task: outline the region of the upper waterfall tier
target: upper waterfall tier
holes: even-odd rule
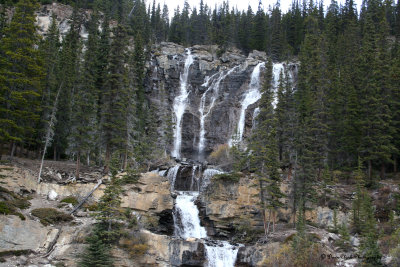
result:
[[[182,134],[182,117],[185,111],[189,94],[188,89],[188,80],[190,67],[193,63],[193,58],[190,49],[188,49],[183,71],[180,75],[180,94],[175,97],[173,105],[173,109],[175,114],[176,124],[174,134],[174,145],[172,153],[172,157],[173,156],[177,158],[180,158],[180,154]]]
[[[164,43],[154,48],[146,82],[147,90],[150,100],[159,110],[156,117],[159,131],[159,138],[164,140],[162,146],[175,158],[187,158],[203,161],[207,156],[218,144],[227,144],[238,130],[243,141],[250,135],[253,124],[253,116],[259,96],[254,88],[262,84],[264,75],[262,69],[255,75],[259,67],[269,60],[264,52],[255,51],[247,55],[238,50],[229,49],[220,55],[218,46],[195,46],[185,50],[182,46],[171,43]],[[296,78],[297,63],[280,63],[283,69],[288,70],[291,77]],[[258,81],[252,81],[252,75],[258,77]],[[256,94],[245,97],[248,91]]]

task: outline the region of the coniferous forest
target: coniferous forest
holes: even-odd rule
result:
[[[106,173],[122,170],[148,171],[154,162],[170,153],[172,125],[156,123],[160,108],[149,100],[146,85],[148,78],[148,62],[152,56],[153,48],[163,42],[172,42],[187,47],[198,45],[218,45],[218,57],[234,47],[247,55],[254,50],[264,51],[271,60],[266,63],[256,126],[249,138],[247,150],[234,145],[230,150],[233,160],[233,171],[254,173],[259,180],[261,206],[273,213],[284,205],[280,200],[284,195],[280,190],[281,176],[279,170],[288,170],[289,176],[293,173],[293,194],[290,206],[294,215],[298,217],[297,226],[301,234],[307,201],[319,201],[314,185],[319,182],[328,188],[335,174],[356,186],[353,222],[354,230],[364,237],[367,264],[374,266],[381,264],[376,243],[378,237],[373,211],[367,210],[371,200],[364,190],[376,188],[379,181],[397,177],[400,158],[400,1],[386,0],[364,0],[359,12],[353,0],[348,0],[341,6],[334,0],[325,8],[322,2],[306,1],[294,1],[286,13],[282,11],[278,2],[265,9],[261,0],[257,10],[237,10],[227,2],[217,6],[207,6],[201,0],[197,6],[184,5],[173,10],[155,3],[147,3],[141,0],[96,0],[74,1],[27,0],[13,1],[2,0],[0,5],[0,156],[43,158],[57,161],[70,160],[76,164],[75,178],[79,178],[81,165],[99,166]],[[68,32],[62,36],[54,17],[45,36],[38,34],[35,12],[43,5],[54,2],[73,6]],[[297,82],[294,87],[287,75],[281,73],[274,108],[271,84],[272,62],[299,62]],[[81,32],[83,25],[88,33],[87,38],[82,38]],[[89,20],[82,16],[83,10],[90,10]]]
[[[146,73],[145,62],[149,56],[152,44],[168,41],[188,46],[199,44],[218,44],[221,55],[228,47],[235,47],[247,53],[253,50],[265,51],[274,61],[299,60],[301,64],[296,91],[280,95],[277,112],[277,137],[281,164],[287,164],[294,150],[299,151],[306,147],[311,166],[321,173],[323,168],[352,170],[357,166],[359,157],[368,170],[367,175],[371,184],[374,171],[378,171],[383,179],[388,171],[396,173],[400,150],[399,138],[400,34],[400,5],[389,1],[364,1],[359,15],[353,1],[349,0],[341,7],[334,0],[325,11],[321,3],[295,1],[287,13],[282,13],[278,3],[266,10],[261,9],[241,11],[229,7],[228,2],[216,7],[209,7],[201,1],[198,7],[191,7],[186,3],[182,9],[178,7],[173,11],[154,3],[148,7],[140,1],[60,1],[75,6],[70,31],[61,39],[56,24],[52,24],[44,39],[35,32],[34,13],[39,7],[35,1],[21,1],[16,4],[15,16],[8,19],[6,11],[13,1],[3,1],[0,26],[1,34],[1,149],[8,147],[13,156],[19,147],[42,154],[44,140],[49,140],[46,156],[57,159],[90,157],[98,164],[107,166],[112,154],[116,151],[125,161],[132,156],[137,162],[144,163],[157,142],[152,118],[153,108],[146,100],[144,85]],[[78,11],[83,8],[92,8],[93,13],[89,21],[82,21]],[[82,24],[86,24],[90,36],[84,41],[79,34]],[[110,21],[115,21],[118,25],[110,29]],[[175,12],[170,22],[168,12]],[[281,81],[284,92],[285,81]]]

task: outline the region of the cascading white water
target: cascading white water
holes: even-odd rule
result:
[[[258,107],[256,108],[255,109],[253,113],[252,126],[252,128],[254,128],[256,124],[256,120],[255,120],[257,116],[258,116],[260,112],[260,108]]]
[[[193,58],[189,49],[188,48],[183,72],[180,76],[180,94],[175,97],[174,101],[173,108],[176,118],[176,124],[174,134],[174,147],[172,152],[172,156],[176,158],[180,158],[180,153],[182,137],[182,118],[185,111],[188,97],[189,93],[187,89],[188,83],[188,79],[190,67],[193,63]]]
[[[233,267],[235,264],[236,259],[239,248],[232,245],[225,241],[220,241],[215,245],[205,245],[207,254],[207,267]]]
[[[177,196],[175,204],[174,217],[174,223],[175,235],[186,239],[191,237],[196,238],[203,239],[207,238],[207,234],[205,228],[200,225],[199,211],[195,203],[195,201],[199,195],[199,192],[191,191],[177,191]],[[226,241],[210,240],[208,241],[203,241],[206,249],[206,267],[234,267],[239,247],[231,245]],[[209,181],[213,175],[221,173],[222,172],[214,169],[206,169],[203,174],[203,180]],[[169,176],[177,173],[174,168],[169,169],[167,176]],[[192,180],[197,168],[193,167],[192,176]],[[173,182],[176,178],[172,178]]]
[[[261,98],[260,87],[260,68],[266,64],[262,62],[258,64],[257,64],[253,71],[251,75],[251,81],[250,79],[249,89],[246,93],[242,102],[241,103],[241,109],[240,116],[237,128],[237,133],[235,137],[235,142],[240,142],[242,141],[245,125],[245,113],[249,105],[251,105],[255,103]],[[231,147],[232,143],[232,139],[230,139],[228,143]]]
[[[200,118],[200,131],[199,138],[198,151],[200,155],[202,154],[205,146],[205,129],[204,125],[205,123],[205,119],[210,113],[213,107],[218,96],[219,88],[222,81],[240,67],[238,65],[226,72],[221,72],[217,73],[210,77],[206,77],[206,81],[204,82],[202,86],[208,86],[208,87],[201,97],[199,108]],[[211,97],[207,112],[205,112],[206,100],[207,95],[210,91],[213,93]],[[210,81],[212,81],[211,83],[210,85]]]
[[[277,89],[279,85],[279,80],[280,74],[282,71],[283,77],[285,77],[284,66],[282,63],[274,63],[273,66],[272,74],[273,78],[273,82],[272,83],[274,91],[274,95],[273,106],[275,108],[277,104],[277,99],[276,95]]]
[[[199,180],[196,174],[196,170],[199,169],[199,166],[193,166],[192,168],[191,183],[190,188],[193,192],[195,190],[199,191],[200,187],[199,182]],[[194,186],[196,183],[196,188],[194,188]]]
[[[177,175],[177,174],[179,170],[180,166],[179,164],[169,169],[167,173],[167,177],[170,182],[170,190],[172,191],[174,190],[175,182]]]
[[[198,192],[190,191],[179,191],[176,200],[176,204],[174,216],[175,226],[175,235],[185,238],[193,237],[196,238],[203,238],[207,237],[205,228],[200,225],[199,213],[198,209],[194,203],[199,194]],[[176,223],[178,218],[179,218],[180,223]]]

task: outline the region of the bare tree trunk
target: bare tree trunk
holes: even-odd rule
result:
[[[0,142],[0,161],[2,159],[3,151],[3,144],[4,143]]]
[[[267,230],[266,215],[265,210],[266,209],[262,208],[263,219],[264,235],[267,236],[268,232],[267,234]]]
[[[372,161],[370,160],[368,160],[368,179],[371,183],[372,181]]]
[[[296,151],[295,160],[294,170],[293,181],[293,206],[292,210],[293,224],[294,229],[296,226],[296,208],[297,204],[296,197],[297,185],[296,181],[297,167],[297,153]]]
[[[109,166],[111,153],[110,150],[110,146],[108,143],[106,146],[106,153],[105,157],[104,170],[103,169],[104,174],[108,174],[109,172]]]
[[[53,155],[53,160],[56,161],[57,161],[57,148],[56,144],[52,145],[54,146]]]
[[[287,177],[288,181],[290,181],[292,177],[292,165],[290,164],[288,169],[288,173]]]
[[[273,216],[273,234],[275,232],[275,228],[276,218],[276,212],[274,209],[273,213],[272,218]]]
[[[90,151],[88,151],[87,156],[87,166],[90,166]]]
[[[16,145],[15,141],[12,141],[12,143],[10,157],[13,158],[15,153]]]
[[[268,221],[267,230],[266,232],[268,233],[265,235],[269,235],[269,230],[271,218],[271,209],[269,209]]]
[[[87,200],[93,193],[102,183],[102,179],[98,180],[98,182],[95,186],[83,200],[77,205],[76,204],[75,208],[69,213],[72,214],[80,208]]]
[[[124,155],[123,164],[123,168],[121,169],[126,170],[127,168],[127,163],[128,155],[127,157],[128,152],[126,148]]]
[[[45,156],[46,154],[47,148],[51,143],[54,134],[53,129],[54,126],[56,122],[56,115],[58,99],[63,85],[62,81],[58,89],[57,93],[52,110],[50,119],[46,134],[45,141],[41,163],[39,173],[38,179],[38,183],[40,183],[41,178],[41,174]],[[56,150],[56,146],[54,146],[55,151]],[[56,153],[54,153],[54,154],[56,158]]]
[[[80,151],[78,150],[77,154],[76,169],[76,173],[75,175],[76,179],[79,179],[80,171]]]

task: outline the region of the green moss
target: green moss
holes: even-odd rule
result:
[[[21,213],[15,210],[17,209],[9,203],[4,201],[0,201],[0,214],[7,215],[15,215],[19,217],[20,217],[21,220],[25,220],[25,216]]]
[[[74,205],[72,206],[76,206],[79,203],[76,197],[72,196],[68,196],[70,197],[67,197],[61,200],[60,202],[63,203],[68,203]]]
[[[0,257],[9,256],[20,256],[29,254],[32,251],[28,250],[10,250],[8,251],[4,251],[0,252]]]
[[[8,204],[4,201],[0,201],[0,214],[7,215],[12,214],[14,212]]]
[[[23,198],[3,187],[0,187],[0,200],[0,210],[0,214],[7,215],[14,215],[18,216],[22,219],[20,220],[25,220],[25,216],[18,211],[20,209],[25,209],[29,207],[30,203],[27,199]]]
[[[40,208],[38,209],[32,210],[32,215],[39,218],[41,223],[46,226],[50,224],[54,224],[62,222],[67,222],[72,220],[74,218],[70,215],[53,208]]]
[[[239,173],[221,173],[223,174],[218,174],[214,176],[213,177],[214,180],[228,181],[231,182],[239,182],[240,178],[241,178],[241,174]]]

